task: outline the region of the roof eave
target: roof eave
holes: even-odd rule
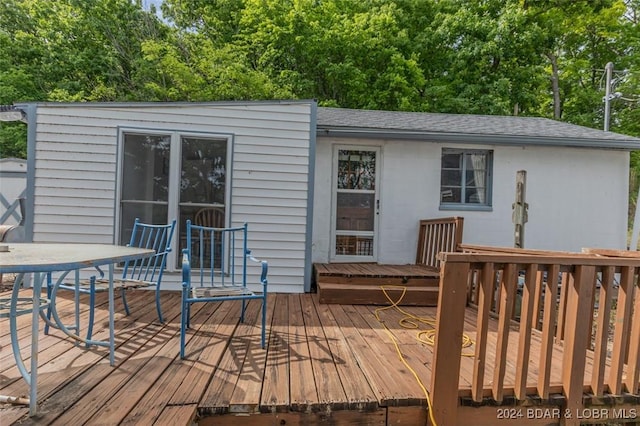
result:
[[[227,101],[202,101],[198,102],[188,101],[116,101],[68,102],[38,101],[17,102],[13,105],[20,108],[26,107],[32,105],[39,107],[76,107],[80,106],[85,107],[120,108],[126,107],[130,108],[151,107],[190,107],[233,106],[256,105],[268,104],[279,105],[304,104],[315,103],[316,101],[312,99],[300,99],[298,100],[247,100],[239,101],[235,100]]]
[[[640,150],[640,142],[623,140],[573,138],[556,138],[513,135],[492,135],[465,133],[451,133],[420,131],[407,131],[380,129],[363,129],[319,126],[317,128],[317,136],[322,137],[383,139],[414,140],[430,140],[436,142],[445,142],[488,145],[523,146],[555,146],[598,149],[633,150]]]

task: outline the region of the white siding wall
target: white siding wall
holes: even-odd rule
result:
[[[18,200],[21,197],[25,197],[25,192],[27,183],[27,165],[26,160],[10,158],[0,159],[0,225],[18,225],[21,219],[21,213]],[[11,211],[7,213],[10,207]]]
[[[420,219],[454,216],[461,216],[465,219],[463,241],[467,243],[503,246],[513,246],[512,204],[515,199],[515,177],[518,170],[527,170],[527,201],[529,205],[529,220],[525,227],[525,248],[579,251],[583,247],[601,247],[622,249],[626,247],[628,196],[628,152],[556,147],[514,147],[469,145],[408,141],[373,141],[318,138],[317,147],[313,237],[313,262],[328,262],[331,230],[331,164],[333,144],[361,144],[382,147],[382,171],[380,189],[380,206],[378,252],[378,262],[400,264],[414,262],[417,242],[418,223]],[[489,149],[494,150],[493,185],[493,208],[491,212],[439,210],[440,159],[442,147]]]
[[[307,211],[311,102],[258,102],[258,103],[158,105],[39,105],[37,111],[37,126],[35,172],[34,242],[83,242],[112,243],[114,232],[116,161],[118,127],[123,127],[233,134],[234,152],[231,208],[233,225],[249,222],[249,244],[255,256],[269,260],[269,285],[274,291],[299,292],[304,290],[305,240]],[[177,288],[177,276],[170,275],[164,280],[168,287]]]

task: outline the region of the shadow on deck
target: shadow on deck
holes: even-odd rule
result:
[[[117,301],[116,367],[109,367],[107,352],[104,348],[87,349],[76,345],[57,331],[48,336],[41,334],[39,358],[39,416],[28,419],[26,407],[0,407],[0,424],[189,424],[193,421],[200,425],[273,424],[391,424],[426,425],[428,416],[427,399],[422,387],[431,388],[434,349],[430,342],[434,335],[435,307],[404,307],[391,310],[381,306],[320,304],[316,294],[271,294],[268,305],[268,348],[260,349],[259,304],[250,302],[245,323],[238,323],[239,301],[193,307],[193,331],[188,335],[187,360],[179,360],[179,292],[166,292],[162,297],[167,323],[158,324],[150,291],[139,290],[131,293],[132,316],[124,316]],[[515,402],[517,375],[508,371],[503,378],[503,406],[487,401],[470,404],[474,393],[474,362],[475,343],[469,346],[461,349],[459,381],[449,379],[457,395],[457,422],[440,424],[496,424],[500,416],[506,417],[501,423],[522,424],[522,418],[510,418],[513,408],[527,415],[527,409],[556,410],[566,405],[565,398],[553,393],[562,389],[563,374],[562,367],[563,347],[554,343],[549,374],[549,398]],[[20,395],[29,393],[13,362],[6,320],[0,321],[0,394]],[[500,322],[490,317],[484,336],[487,362],[491,364],[501,357]],[[640,404],[636,395],[627,400],[601,401],[611,415],[631,417],[640,413]],[[477,308],[464,308],[463,333],[473,343],[478,337],[476,329]],[[514,325],[504,356],[507,365],[517,365],[519,332]],[[97,310],[95,338],[105,338],[107,314],[102,296],[102,308]],[[30,341],[28,316],[18,318],[23,347]],[[72,311],[71,297],[59,299],[61,315],[70,318]],[[526,377],[526,388],[536,388],[538,370],[530,369]],[[559,424],[561,418],[532,419],[526,424]],[[486,380],[480,393],[486,397],[494,391],[491,380]],[[531,363],[538,356],[537,343],[531,343]],[[586,373],[581,385],[590,384],[590,376]],[[588,357],[585,362],[591,366],[594,357]],[[416,329],[406,318],[413,319]]]

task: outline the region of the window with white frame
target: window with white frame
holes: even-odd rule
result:
[[[475,150],[442,148],[441,163],[440,204],[441,208],[486,208],[491,206],[492,168],[493,151],[487,150]]]
[[[186,236],[185,231],[187,218],[202,225],[221,227],[226,226],[227,220],[230,177],[227,172],[230,166],[230,137],[202,134],[193,134],[178,132],[128,131],[121,131],[120,144],[119,223],[119,242],[123,243],[128,241],[135,218],[148,223],[167,223],[173,219],[177,219],[176,240],[178,247],[174,247],[173,258],[167,265],[176,265],[180,262],[179,254],[186,245]]]

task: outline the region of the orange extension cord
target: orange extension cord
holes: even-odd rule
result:
[[[406,295],[407,287],[403,286],[380,286],[380,288],[391,305],[378,308],[374,311],[377,321],[383,326],[385,331],[392,341],[400,360],[404,365],[412,374],[425,395],[429,411],[429,417],[433,426],[437,426],[433,414],[431,399],[428,391],[415,370],[409,365],[405,358],[395,337],[381,318],[380,313],[386,310],[393,309],[405,316],[399,320],[399,324],[402,328],[411,329],[419,329],[421,324],[429,325],[430,329],[418,331],[416,339],[421,342],[433,346],[435,342],[436,321],[433,319],[420,317],[407,312],[398,306]],[[403,290],[397,301],[393,301],[387,291],[388,289]],[[462,345],[463,349],[472,346],[474,342],[465,334]],[[473,357],[473,354],[462,353],[462,356],[466,356]]]

